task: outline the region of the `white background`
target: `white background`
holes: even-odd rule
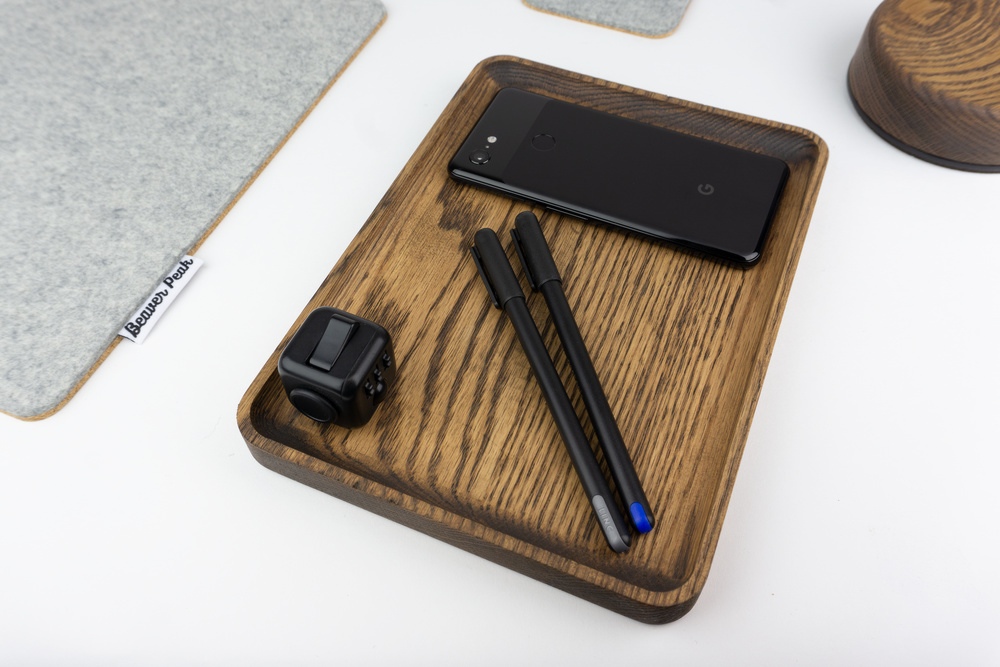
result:
[[[652,40],[538,13],[514,0],[385,0],[388,20],[197,254],[206,264],[142,347],[122,343],[62,411],[40,423],[0,416],[0,656],[2,664],[160,664],[531,665],[578,664],[775,665],[1000,664],[999,448],[998,271],[1000,176],[951,171],[907,156],[875,136],[854,113],[846,89],[846,70],[876,0],[694,0],[675,35]],[[672,625],[650,626],[625,618],[279,476],[254,462],[236,427],[235,407],[249,384],[476,62],[496,54],[511,54],[632,86],[809,128],[827,140],[830,158],[707,584],[692,612]]]

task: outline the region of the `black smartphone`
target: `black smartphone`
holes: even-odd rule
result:
[[[607,224],[706,253],[744,266],[759,261],[766,235],[789,171],[786,164],[778,159],[513,88],[500,89],[448,167],[452,178],[546,206],[553,211]]]

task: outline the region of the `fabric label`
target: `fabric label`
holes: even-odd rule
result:
[[[131,317],[119,333],[119,335],[140,345],[162,314],[187,284],[202,265],[204,261],[192,256],[184,256],[176,266],[170,271],[144,303]]]

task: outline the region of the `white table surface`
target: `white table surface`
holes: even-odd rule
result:
[[[774,665],[1000,665],[1000,511],[998,409],[1000,402],[1000,284],[994,264],[1000,241],[1000,176],[951,171],[914,159],[883,142],[854,113],[846,89],[846,70],[876,0],[694,0],[675,35],[653,40],[542,14],[514,0],[385,0],[388,20],[197,254],[206,265],[142,347],[122,343],[60,413],[35,424],[0,415],[0,663],[99,665],[545,665],[568,664]],[[236,426],[235,409],[248,385],[477,61],[496,54],[511,54],[620,83],[808,128],[827,140],[830,158],[706,587],[692,611],[674,624],[647,627],[277,475],[254,462]]]

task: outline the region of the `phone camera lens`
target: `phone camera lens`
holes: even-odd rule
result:
[[[469,158],[472,163],[477,165],[481,165],[486,163],[490,160],[491,156],[489,152],[483,149],[477,149],[470,154]]]

